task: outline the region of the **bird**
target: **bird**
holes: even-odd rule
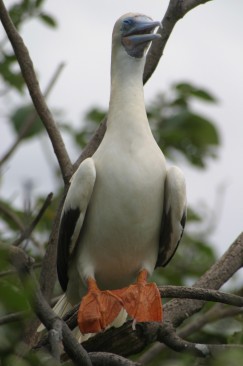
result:
[[[58,278],[64,294],[55,307],[55,311],[61,315],[81,301],[78,313],[78,324],[81,334],[93,334],[103,331],[113,324],[124,311],[134,322],[161,321],[163,317],[160,293],[156,284],[146,281],[157,267],[166,265],[173,256],[182,237],[186,219],[186,187],[184,175],[177,166],[168,167],[163,154],[151,132],[144,103],[143,75],[147,51],[151,43],[160,37],[154,30],[162,24],[141,13],[128,13],[119,18],[115,24],[112,35],[111,79],[109,108],[107,119],[107,128],[103,139],[95,153],[83,161],[71,178],[70,185],[64,204],[60,222],[57,255],[57,268]]]

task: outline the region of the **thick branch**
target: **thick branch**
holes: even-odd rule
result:
[[[64,182],[68,182],[73,171],[71,162],[67,153],[65,145],[50,111],[41,92],[31,59],[27,49],[22,39],[11,20],[5,7],[4,2],[0,0],[0,18],[13,48],[22,72],[22,74],[27,86],[35,108],[47,131],[51,141],[54,150],[57,157],[64,181]]]
[[[192,287],[178,286],[159,286],[161,297],[168,298],[194,299],[199,300],[218,302],[235,306],[243,307],[243,297],[237,295],[225,293],[220,291],[201,288]]]

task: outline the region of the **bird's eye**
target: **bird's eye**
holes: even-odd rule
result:
[[[133,24],[133,20],[130,18],[125,19],[123,21],[123,25],[126,26],[131,26]]]

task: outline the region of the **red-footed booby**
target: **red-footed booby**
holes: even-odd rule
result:
[[[83,161],[71,179],[71,184],[65,201],[60,224],[57,263],[58,276],[64,295],[55,308],[61,316],[70,305],[74,305],[81,301],[78,317],[79,328],[82,334],[98,332],[107,328],[117,317],[123,308],[136,321],[162,321],[161,299],[157,286],[153,283],[147,283],[147,276],[152,274],[155,266],[165,266],[174,254],[182,235],[186,216],[186,195],[185,182],[182,172],[176,167],[166,168],[165,159],[150,130],[144,103],[143,84],[142,80],[147,50],[151,42],[160,36],[152,32],[161,24],[144,15],[130,13],[121,17],[115,24],[112,37],[111,90],[106,133],[99,147],[92,157]]]

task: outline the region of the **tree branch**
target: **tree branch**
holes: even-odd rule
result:
[[[14,313],[8,314],[6,315],[1,317],[0,320],[0,325],[1,325],[14,322],[18,321],[22,319],[23,319],[23,318],[25,314],[24,312],[16,312],[18,313]]]
[[[102,352],[90,352],[89,355],[93,366],[137,366],[141,365],[137,363],[120,356],[116,355],[112,353]]]
[[[208,311],[199,316],[194,319],[189,323],[177,331],[178,337],[185,338],[193,334],[201,329],[206,325],[215,321],[229,317],[232,317],[243,313],[243,309],[235,307],[227,307],[222,304],[217,304]],[[163,352],[166,346],[160,342],[156,342],[145,352],[136,360],[143,365],[149,364],[153,360],[162,352]]]
[[[161,327],[158,336],[158,340],[166,345],[170,348],[177,352],[188,352],[198,357],[214,356],[220,352],[226,349],[243,349],[243,345],[237,344],[206,344],[194,343],[186,341],[177,335],[173,327],[168,326],[164,326],[163,329]]]
[[[27,86],[34,105],[38,114],[44,125],[50,138],[54,150],[61,170],[63,179],[66,184],[68,182],[73,172],[73,168],[64,143],[63,140],[50,111],[41,92],[39,85],[33,66],[32,62],[27,49],[22,39],[11,20],[5,7],[3,0],[0,0],[0,18],[13,48],[22,72],[22,74]]]
[[[235,306],[242,307],[243,305],[243,297],[237,295],[225,293],[220,291],[201,288],[192,287],[178,286],[159,286],[161,297],[166,298],[171,298],[192,299],[217,302],[218,302]]]

